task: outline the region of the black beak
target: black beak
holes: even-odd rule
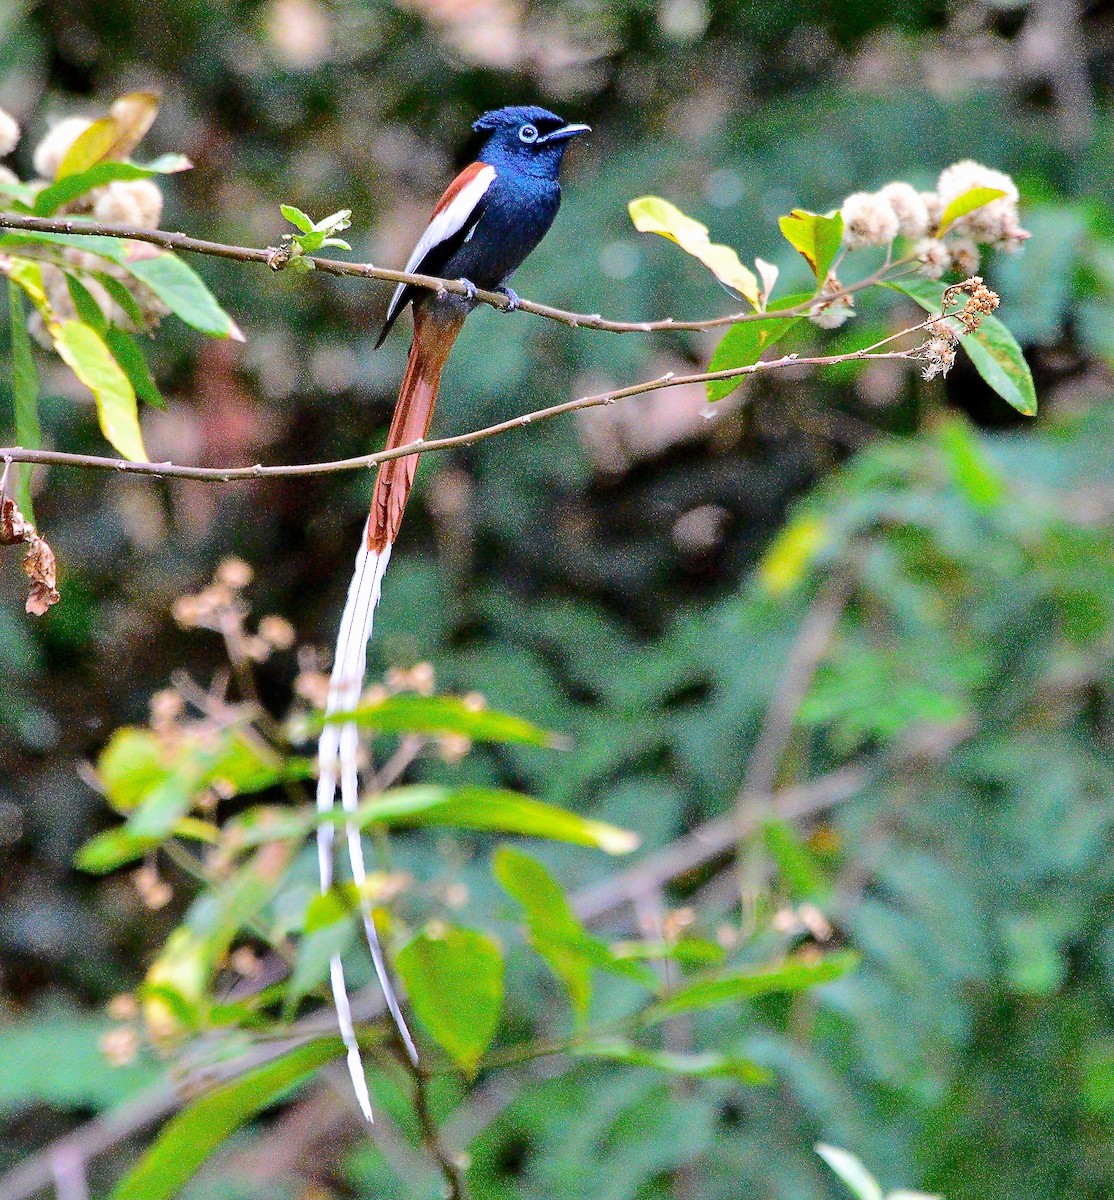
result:
[[[542,137],[538,140],[545,143],[569,139],[591,132],[591,128],[588,124],[570,123]]]

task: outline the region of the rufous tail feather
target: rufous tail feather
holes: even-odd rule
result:
[[[419,455],[415,454],[383,463],[378,472],[369,516],[365,525],[340,626],[326,704],[326,715],[352,711],[358,706],[366,668],[366,654],[384,576],[413,483]],[[464,318],[458,315],[443,316],[421,301],[415,305],[415,335],[386,445],[387,450],[425,438],[433,415],[442,369]],[[319,815],[333,811],[339,775],[342,808],[348,815],[356,812],[359,796],[358,757],[359,737],[356,723],[327,724],[319,738],[317,804]],[[361,893],[361,912],[372,959],[387,1005],[410,1058],[417,1065],[417,1050],[404,1018],[388,972],[369,904],[363,893],[366,874],[360,831],[355,821],[346,820],[345,828],[352,878]],[[340,1032],[347,1051],[347,1062],[361,1110],[369,1121],[373,1120],[366,1080],[353,1024],[340,955],[331,960],[330,978]],[[322,821],[317,832],[320,887],[323,894],[332,886],[335,825]]]

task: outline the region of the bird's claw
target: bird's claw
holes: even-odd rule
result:
[[[502,286],[495,289],[497,293],[501,294],[506,298],[507,302],[502,310],[507,313],[514,313],[519,309],[520,303],[520,298],[510,287]]]
[[[464,296],[466,300],[470,302],[474,300],[478,290],[475,284],[471,281],[465,278],[461,278],[457,281],[464,290]]]

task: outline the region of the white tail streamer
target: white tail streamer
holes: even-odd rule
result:
[[[388,543],[379,554],[368,549],[368,530],[365,524],[338,636],[326,707],[326,714],[353,710],[358,704],[365,676],[367,644],[371,636],[374,612],[392,549]],[[341,801],[345,813],[354,813],[358,805],[358,730],[355,724],[326,725],[319,739],[318,760],[317,811],[326,814],[334,809],[339,770]],[[361,1110],[369,1122],[373,1119],[361,1057],[354,1029],[340,955],[331,960],[330,977],[340,1032],[347,1051],[348,1066]],[[417,1064],[417,1051],[402,1014],[387,969],[369,906],[361,897],[361,912],[372,959],[387,1005],[412,1061]],[[328,822],[318,825],[317,840],[320,888],[323,894],[332,886],[335,827]],[[361,889],[367,877],[359,828],[350,820],[345,827],[353,882]]]

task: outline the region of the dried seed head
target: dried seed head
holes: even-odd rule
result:
[[[899,232],[899,219],[889,201],[879,194],[854,193],[844,201],[841,211],[844,224],[844,244],[851,249],[870,246],[885,246],[890,244]]]
[[[163,198],[160,189],[151,180],[142,179],[126,181],[114,181],[97,190],[92,212],[97,220],[107,223],[130,225],[152,229],[157,228],[162,214]]]
[[[949,267],[951,260],[951,255],[947,244],[939,239],[930,237],[921,239],[914,247],[913,254],[921,264],[920,272],[931,279],[939,279]]]
[[[253,576],[253,569],[245,562],[236,556],[229,556],[222,560],[217,569],[214,577],[217,582],[232,590],[240,590],[246,587],[251,583]]]
[[[139,1035],[136,1030],[126,1026],[120,1026],[104,1032],[99,1041],[99,1048],[106,1059],[112,1066],[119,1067],[130,1065],[137,1057],[140,1045]]]
[[[980,253],[974,239],[968,236],[964,236],[950,240],[947,243],[952,268],[961,274],[969,276],[974,274],[978,269],[980,262]]]
[[[173,894],[171,887],[159,877],[154,867],[146,865],[133,872],[133,883],[141,901],[146,908],[156,911],[166,906],[172,898]]]
[[[903,182],[892,182],[882,189],[879,195],[888,202],[898,219],[900,235],[911,238],[920,238],[927,232],[929,225],[929,213],[924,201],[920,195],[910,184]]]
[[[0,109],[0,157],[5,157],[13,151],[19,140],[21,131],[18,122],[6,110]]]
[[[938,185],[940,196],[946,205],[975,188],[991,188],[1003,191],[1004,195],[981,206],[957,220],[952,228],[968,235],[978,243],[996,243],[1009,240],[1019,243],[1024,237],[1007,237],[1008,233],[1025,235],[1019,224],[1018,211],[1019,196],[1018,189],[1009,175],[970,160],[964,160],[947,168],[941,174]]]
[[[62,161],[72,145],[93,123],[91,118],[77,116],[63,119],[53,124],[35,150],[33,156],[33,162],[36,172],[46,180],[53,180]]]
[[[935,231],[938,227],[943,214],[945,205],[937,192],[922,192],[918,194],[926,209],[928,231]]]
[[[291,623],[283,617],[276,615],[269,615],[262,618],[259,623],[258,630],[259,636],[276,650],[284,651],[292,648],[296,639],[296,633]]]

